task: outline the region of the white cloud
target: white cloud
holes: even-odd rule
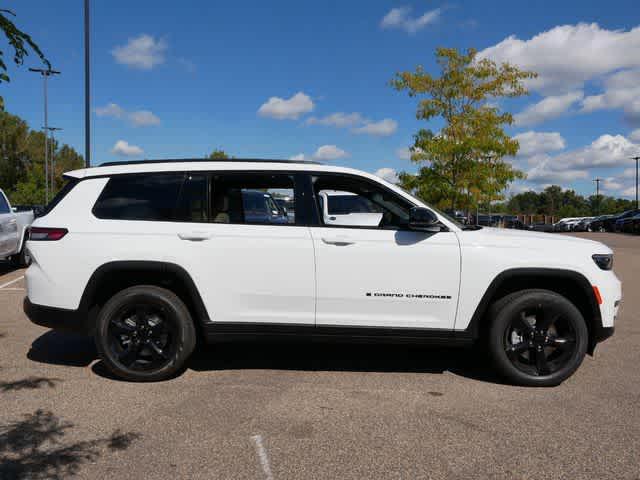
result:
[[[141,110],[129,112],[117,104],[115,103],[110,103],[103,107],[99,107],[95,109],[96,115],[100,117],[109,117],[121,119],[125,119],[131,123],[134,127],[155,126],[160,124],[160,118],[148,110]]]
[[[406,160],[410,160],[411,158],[411,152],[410,148],[406,147],[401,147],[396,150],[396,155],[399,159]]]
[[[273,118],[281,120],[286,119],[297,119],[304,114],[313,111],[315,106],[311,98],[303,92],[298,92],[289,99],[285,99],[278,97],[271,97],[259,108],[258,113],[260,116]]]
[[[151,111],[141,110],[132,112],[128,115],[129,119],[133,125],[137,127],[144,126],[154,126],[160,124],[160,119],[154,114]]]
[[[349,113],[338,112],[322,117],[311,117],[306,120],[306,125],[318,125],[331,126],[339,128],[347,128],[351,127],[351,132],[357,134],[367,134],[377,136],[388,136],[393,134],[397,129],[398,125],[396,121],[389,118],[376,122],[366,118],[361,114],[357,112]]]
[[[397,129],[398,125],[397,121],[387,118],[377,122],[371,122],[359,127],[353,129],[352,132],[358,134],[367,134],[377,136],[389,136],[393,134]]]
[[[631,132],[629,136],[629,139],[633,141],[640,142],[640,128],[638,128]]]
[[[478,58],[490,58],[498,62],[509,62],[527,70],[533,70],[539,74],[538,78],[528,81],[530,87],[544,93],[564,93],[582,88],[585,82],[596,77],[608,74],[619,70],[640,67],[640,26],[628,31],[603,29],[596,23],[580,23],[576,25],[562,25],[540,33],[527,40],[520,39],[512,35],[499,43],[480,52]]]
[[[583,168],[593,168],[625,166],[629,164],[629,158],[640,149],[640,145],[635,144],[621,135],[613,135],[605,134],[596,139],[589,145],[583,148],[556,156],[553,163],[555,169],[570,168],[574,167]]]
[[[582,112],[590,112],[605,109],[622,109],[625,113],[627,119],[634,123],[640,124],[640,69],[619,72],[608,77],[604,80],[605,93],[589,96],[584,99]]]
[[[514,116],[514,120],[516,124],[521,126],[532,125],[563,115],[576,103],[580,101],[584,96],[582,91],[573,91],[568,93],[556,96],[550,96],[545,98],[539,102],[529,106],[524,110]]]
[[[351,113],[338,112],[322,117],[311,117],[307,119],[305,123],[309,125],[319,125],[330,126],[342,128],[352,127],[363,124],[366,120],[360,113],[356,112]]]
[[[99,107],[95,109],[96,115],[100,117],[108,117],[121,118],[125,114],[125,110],[117,104],[113,103],[109,103],[104,107]]]
[[[299,153],[290,157],[289,159],[293,161],[304,161],[306,158],[304,154],[303,153]]]
[[[122,140],[118,140],[113,147],[111,151],[113,154],[121,156],[137,156],[143,154],[143,149],[138,146],[129,144],[127,141]]]
[[[137,37],[130,38],[125,45],[115,47],[111,52],[117,62],[131,67],[143,70],[148,70],[165,62],[165,53],[168,47],[167,42],[163,39],[155,39],[152,35],[142,34]]]
[[[527,172],[527,180],[534,183],[555,184],[562,184],[573,181],[588,178],[588,172],[585,170],[576,170],[576,169],[560,171],[554,170],[550,170],[543,166],[535,167]]]
[[[324,145],[319,147],[313,155],[313,160],[325,161],[329,161],[344,158],[350,155],[345,151],[335,145]]]
[[[553,151],[563,150],[566,144],[564,138],[557,132],[542,132],[528,131],[515,135],[513,138],[519,142],[520,146],[518,153],[521,156],[528,156]]]
[[[374,174],[379,177],[386,181],[394,184],[398,182],[399,180],[396,170],[386,167],[384,167],[377,170]]]
[[[413,34],[428,25],[436,22],[439,18],[441,14],[441,9],[437,8],[426,12],[418,17],[414,17],[410,16],[412,8],[408,6],[403,6],[405,7],[392,8],[383,18],[380,25],[384,29],[402,29],[411,34]]]
[[[640,150],[640,146],[621,135],[614,135],[606,134],[600,136],[587,146],[553,155],[539,151],[526,159],[526,163],[530,166],[527,172],[527,181],[538,185],[551,184],[565,184],[578,180],[587,180],[603,174],[602,169],[629,166],[632,153]],[[634,177],[635,168],[627,168],[621,174],[605,176],[602,189],[618,195]],[[560,146],[558,141],[555,146]],[[596,169],[595,173],[590,169]]]

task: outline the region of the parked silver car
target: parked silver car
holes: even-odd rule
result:
[[[5,258],[9,258],[12,262],[18,266],[25,266],[29,264],[30,260],[24,245],[27,231],[29,226],[34,221],[34,211],[29,211],[17,212],[11,206],[8,199],[0,188],[0,259]]]

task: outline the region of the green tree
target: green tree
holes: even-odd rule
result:
[[[512,214],[541,214],[559,217],[592,216],[617,213],[634,208],[634,202],[630,200],[601,195],[597,198],[594,194],[586,198],[578,194],[573,190],[564,190],[559,186],[553,185],[548,187],[542,192],[527,191],[512,196],[508,201],[496,206],[495,211],[501,211]]]
[[[45,200],[44,150],[45,136],[43,132],[31,130],[26,122],[20,118],[7,112],[0,111],[0,187],[9,194],[13,203],[24,203],[43,204]],[[53,163],[53,171],[54,177],[51,190],[54,195],[64,182],[62,176],[64,172],[84,167],[83,157],[70,146],[51,140],[49,146]]]
[[[233,158],[234,157],[229,156],[223,149],[215,149],[209,154],[208,159],[215,160],[229,160]]]
[[[441,70],[439,78],[429,74],[420,66],[413,72],[400,72],[390,83],[397,91],[407,91],[410,97],[426,96],[419,102],[416,115],[418,119],[428,121],[439,118],[445,123],[438,133],[422,128],[415,136],[415,142],[411,149],[411,160],[421,166],[416,176],[405,173],[399,176],[402,184],[428,201],[454,209],[461,206],[469,208],[484,200],[489,202],[502,198],[501,192],[515,179],[525,177],[522,173],[503,161],[503,157],[516,155],[519,147],[518,142],[507,135],[502,127],[513,124],[512,114],[502,111],[491,102],[504,97],[516,97],[528,94],[522,82],[537,75],[533,72],[523,71],[507,63],[499,65],[488,59],[478,59],[476,50],[470,48],[465,54],[451,48],[437,48],[436,59]]]
[[[25,175],[30,139],[30,130],[26,122],[16,116],[0,110],[0,186],[4,189],[8,191],[12,190],[20,178]]]
[[[15,15],[11,10],[5,9],[0,9],[0,29],[4,34],[9,44],[13,50],[13,60],[16,65],[22,65],[24,61],[24,57],[29,54],[28,49],[33,50],[49,69],[51,65],[36,43],[32,40],[31,36],[21,30],[13,23],[9,17]],[[0,83],[5,82],[9,82],[10,78],[7,74],[7,66],[3,59],[4,50],[0,50]]]

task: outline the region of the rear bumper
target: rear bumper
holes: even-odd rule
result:
[[[45,327],[60,331],[78,333],[86,335],[90,335],[91,333],[88,327],[87,316],[79,310],[69,310],[35,304],[30,301],[28,297],[25,297],[23,303],[23,309],[26,315],[32,323]]]

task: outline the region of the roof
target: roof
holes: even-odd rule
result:
[[[228,159],[223,159],[195,158],[193,159],[167,159],[145,160],[122,161],[106,162],[98,165],[102,167],[109,166],[132,165],[137,164],[160,163],[171,163],[184,162],[188,163],[199,162],[224,161],[241,162],[258,162],[281,163],[292,163],[315,164],[320,164],[320,162],[299,160],[269,159],[238,159],[234,158]]]
[[[169,172],[225,170],[232,171],[313,171],[360,174],[370,176],[370,174],[349,168],[325,165],[312,162],[277,160],[242,159],[224,160],[182,159],[178,160],[154,160],[127,162],[111,162],[94,167],[66,172],[66,176],[76,178],[84,178],[134,173]]]

